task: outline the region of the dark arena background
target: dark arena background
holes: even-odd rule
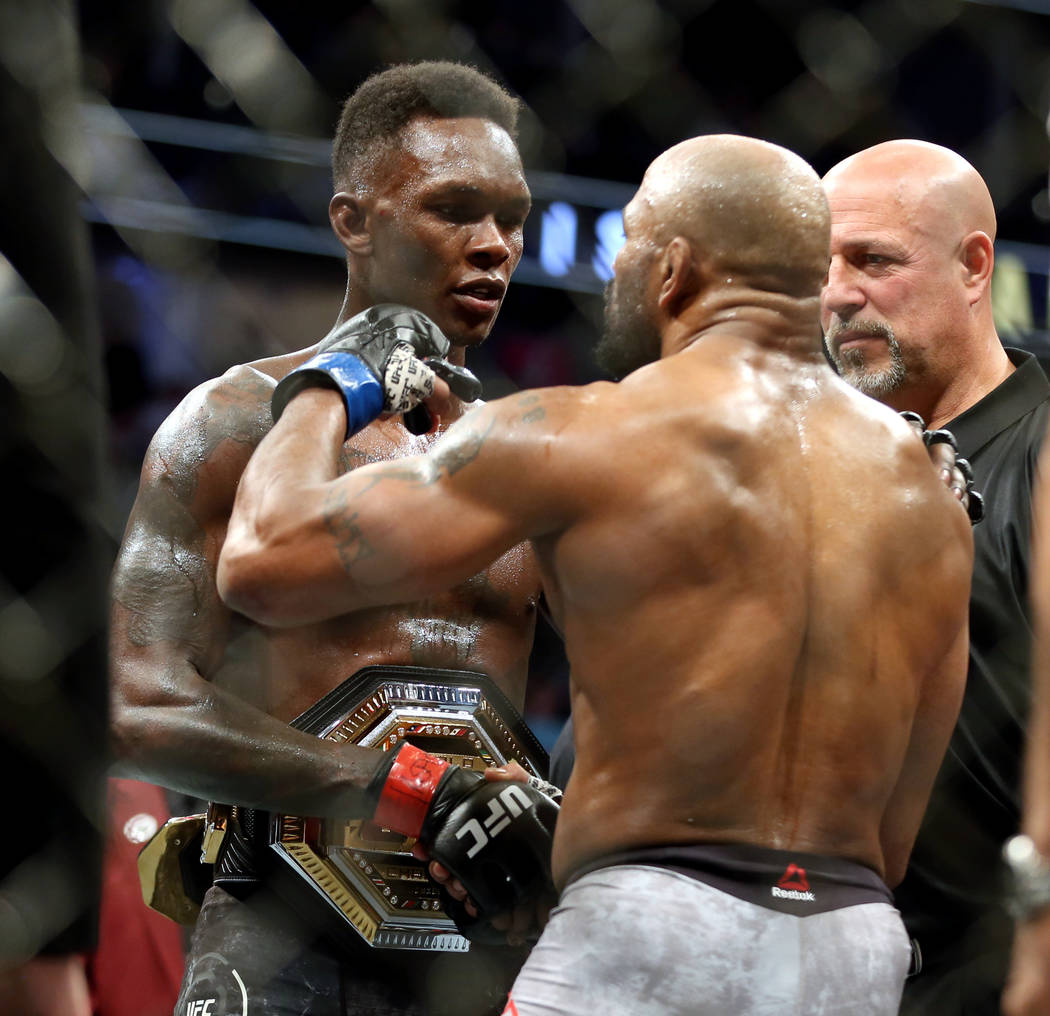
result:
[[[33,882],[33,864],[61,873],[64,831],[99,827],[103,764],[105,582],[134,493],[146,444],[161,421],[193,386],[237,363],[310,345],[331,328],[342,300],[346,269],[327,220],[329,141],[341,102],[368,74],[392,63],[428,59],[464,60],[490,72],[524,101],[520,144],[534,201],[521,262],[491,338],[472,360],[490,398],[524,387],[585,383],[601,376],[592,359],[605,284],[621,236],[620,213],[654,155],[688,136],[724,132],[758,136],[796,151],[822,173],[848,154],[891,137],[921,138],[953,148],[970,160],[989,184],[999,218],[994,302],[1000,336],[1050,362],[1047,115],[1050,108],[1050,0],[528,0],[382,0],[333,4],[298,0],[0,0],[0,112],[6,131],[0,179],[0,384],[7,518],[0,583],[0,705],[7,773],[20,773],[11,807],[33,832],[6,849],[0,904]],[[67,932],[77,939],[77,915],[90,914],[95,858],[85,845],[82,886],[24,906],[17,921],[0,905],[0,952],[17,956]],[[568,710],[566,666],[557,637],[543,629],[532,662],[527,718],[550,746]]]
[[[493,334],[474,362],[491,397],[522,387],[586,382],[600,377],[591,356],[601,311],[601,295],[619,239],[620,213],[655,154],[689,135],[722,132],[750,134],[787,146],[823,172],[851,152],[892,137],[917,137],[955,148],[988,180],[999,216],[998,281],[999,334],[1050,355],[1047,321],[1048,224],[1046,115],[1050,98],[1050,5],[891,0],[829,4],[788,0],[640,0],[469,4],[412,0],[332,6],[235,0],[182,0],[172,3],[81,3],[85,216],[92,222],[118,502],[129,505],[145,445],[159,421],[192,385],[239,362],[307,345],[332,327],[346,279],[340,250],[327,222],[329,141],[340,103],[367,74],[393,62],[436,58],[462,60],[488,70],[525,101],[520,143],[534,199],[523,258]],[[566,705],[558,671],[550,688],[541,668],[533,677],[532,710],[539,727]]]

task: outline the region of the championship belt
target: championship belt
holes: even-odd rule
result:
[[[303,902],[304,891],[312,897],[315,912],[319,900],[337,934],[350,928],[371,947],[464,952],[470,945],[441,907],[439,888],[427,875],[426,864],[410,854],[415,840],[387,830],[367,820],[318,819],[278,813],[270,818],[269,845],[283,861],[271,875],[271,884],[293,906]],[[291,726],[336,743],[348,743],[388,751],[406,741],[463,768],[479,770],[516,760],[531,774],[546,777],[548,755],[506,697],[487,676],[475,673],[402,666],[375,666],[362,669],[291,722]]]

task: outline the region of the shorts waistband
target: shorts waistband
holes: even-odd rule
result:
[[[776,911],[802,916],[868,903],[893,903],[893,895],[877,873],[865,865],[846,859],[797,851],[787,851],[746,844],[709,844],[705,843],[642,847],[604,856],[591,862],[574,872],[569,883],[590,872],[614,865],[644,865],[672,870],[741,899]]]

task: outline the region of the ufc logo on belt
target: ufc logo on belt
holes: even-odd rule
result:
[[[510,822],[532,806],[533,802],[525,792],[516,783],[510,783],[489,804],[489,814],[480,821],[476,818],[469,819],[455,834],[457,839],[461,839],[469,833],[474,839],[474,843],[468,850],[466,855],[468,859],[473,858],[490,840],[495,838]]]

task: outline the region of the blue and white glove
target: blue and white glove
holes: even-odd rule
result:
[[[347,439],[384,413],[408,412],[432,394],[436,374],[445,379],[453,393],[466,402],[480,398],[481,384],[470,371],[446,362],[450,342],[428,317],[410,307],[379,303],[332,329],[315,355],[283,378],[276,387],[270,406],[275,423],[291,400],[306,387],[327,387],[341,392],[347,412]]]

